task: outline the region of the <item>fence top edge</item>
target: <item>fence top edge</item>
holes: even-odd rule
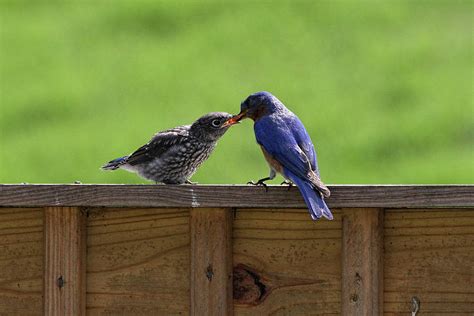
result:
[[[245,185],[166,185],[144,184],[135,185],[123,184],[0,184],[0,207],[37,207],[60,206],[103,207],[224,207],[247,208],[304,208],[305,206],[297,188],[288,189],[286,186],[270,185],[267,192],[264,188]],[[419,208],[474,208],[474,184],[434,185],[380,185],[376,184],[364,185],[345,185],[329,185],[333,195],[326,201],[331,207]]]
[[[145,186],[152,187],[228,187],[256,187],[248,184],[192,184],[194,185],[186,184],[156,184],[152,183],[136,184],[128,184],[114,183],[110,184],[90,183],[0,183],[0,187],[12,187],[16,186],[27,187],[50,186],[80,186],[115,187],[113,186],[122,187],[126,186],[133,187],[141,187]],[[474,184],[467,183],[455,184],[375,184],[356,184],[325,184],[329,187],[386,187],[390,188],[411,187],[447,187],[445,188],[454,187],[470,187],[474,189]],[[270,187],[282,187],[282,185],[267,184]]]

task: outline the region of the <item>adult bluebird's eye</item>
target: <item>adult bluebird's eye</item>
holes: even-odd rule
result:
[[[212,121],[211,124],[213,127],[219,127],[221,123],[219,119],[216,119]]]

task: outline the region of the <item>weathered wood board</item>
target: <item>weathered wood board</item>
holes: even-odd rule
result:
[[[379,315],[383,314],[383,221],[384,213],[383,209],[369,208],[362,209],[358,208],[342,209],[342,315]]]
[[[0,208],[0,315],[42,315],[43,268],[44,261],[43,238],[43,213],[41,209],[5,208]]]
[[[289,210],[272,210],[238,209],[236,213],[233,230],[234,272],[234,310],[236,315],[339,315],[341,311],[341,216],[339,210],[334,210],[334,221],[321,220],[317,222],[311,221],[307,209]]]
[[[0,315],[43,315],[44,309],[50,315],[86,310],[86,315],[149,315],[230,314],[241,315],[337,315],[382,314],[390,316],[410,315],[412,298],[416,296],[422,302],[418,315],[474,315],[474,186],[336,186],[329,202],[335,216],[335,221],[311,221],[298,191],[272,186],[267,193],[263,188],[231,186],[66,186],[58,185],[31,186],[0,185]],[[47,288],[44,280],[56,280],[56,275],[64,273],[64,282],[51,282]],[[82,294],[86,280],[86,299]]]
[[[189,209],[96,209],[89,212],[88,224],[87,293],[87,315],[179,315],[188,314],[190,297],[189,283],[190,275],[189,263],[190,259],[189,213]]]
[[[0,184],[0,205],[6,207],[31,207],[60,206],[95,207],[148,207],[152,208],[183,207],[218,208],[222,207],[249,208],[306,208],[305,203],[298,190],[288,190],[284,186],[270,185],[266,191],[263,187],[257,187],[246,185],[74,185],[6,185]],[[474,207],[474,185],[337,185],[329,186],[332,196],[326,200],[330,208],[353,207],[365,208],[369,207],[374,208],[439,208],[443,207],[452,208]]]
[[[419,315],[474,315],[474,212],[470,210],[386,210],[385,214],[384,233],[385,252],[384,257],[384,304],[385,315],[408,315],[411,307],[411,297],[417,296],[421,303]]]
[[[86,212],[80,208],[70,207],[46,207],[44,211],[44,249],[45,253],[44,274],[43,282],[44,286],[43,293],[44,301],[44,315],[70,315],[85,316],[86,282]]]
[[[231,209],[192,209],[190,213],[191,245],[191,315],[207,315],[212,316],[229,315],[233,315],[232,278],[232,217],[233,213]]]

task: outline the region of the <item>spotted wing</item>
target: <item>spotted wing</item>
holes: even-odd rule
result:
[[[172,147],[179,144],[185,142],[189,135],[189,131],[190,125],[180,126],[167,130],[155,134],[149,142],[138,149],[134,152],[128,157],[127,162],[130,165],[135,165],[148,162],[162,155],[166,152]]]

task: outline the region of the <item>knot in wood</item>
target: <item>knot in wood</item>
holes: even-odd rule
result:
[[[64,287],[64,283],[65,283],[63,276],[60,276],[57,280],[56,282],[58,287],[60,288]]]
[[[354,304],[355,302],[356,304],[359,299],[358,295],[356,294],[352,294],[350,297],[350,302]]]
[[[267,286],[263,282],[258,274],[254,271],[249,268],[242,265],[239,265],[234,268],[233,273],[233,296],[235,301],[239,304],[252,305],[256,305],[261,303],[265,298],[269,292]]]
[[[355,277],[355,284],[359,286],[362,284],[362,278],[358,272],[356,272]]]
[[[209,281],[212,281],[213,275],[214,274],[213,269],[211,264],[209,264],[206,270],[206,276]]]

